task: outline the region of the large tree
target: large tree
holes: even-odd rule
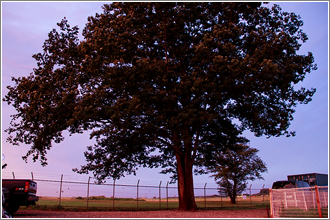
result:
[[[208,169],[213,173],[212,177],[216,180],[216,182],[219,186],[219,192],[222,196],[224,194],[229,196],[232,204],[236,204],[236,197],[244,191],[247,187],[247,180],[264,179],[260,174],[267,171],[266,165],[257,155],[258,150],[247,145],[240,143],[236,143],[234,149],[223,149],[224,151],[217,152],[215,159],[214,157],[215,162],[213,166],[209,166]]]
[[[38,65],[28,77],[13,78],[16,86],[8,86],[9,92],[3,100],[15,107],[18,113],[12,116],[11,126],[6,130],[10,135],[8,139],[13,144],[25,143],[31,146],[24,159],[31,155],[34,161],[39,160],[45,166],[47,151],[56,143],[63,141],[62,131],[67,130],[72,134],[92,130],[91,137],[96,139],[96,144],[89,147],[85,153],[87,164],[76,170],[81,173],[91,171],[98,180],[102,181],[109,177],[117,179],[127,173],[134,173],[137,166],[165,167],[169,173],[174,166],[178,181],[179,209],[196,209],[193,187],[193,165],[199,168],[198,172],[203,172],[203,161],[214,156],[220,147],[232,146],[233,140],[229,137],[235,137],[248,128],[258,136],[265,135],[270,136],[293,135],[288,129],[293,117],[294,109],[298,103],[309,103],[316,89],[297,89],[297,84],[302,81],[307,73],[316,68],[312,54],[298,56],[297,52],[307,38],[300,28],[303,23],[296,14],[283,12],[276,4],[271,10],[258,3],[114,3],[103,6],[103,13],[90,17],[83,31],[83,41],[78,41],[78,28],[70,26],[65,18],[59,25],[62,31],[52,30],[43,47],[44,52],[34,55]]]

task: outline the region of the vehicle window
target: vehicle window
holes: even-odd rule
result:
[[[276,181],[275,183],[274,181],[272,188],[275,189],[290,188],[295,188],[296,186],[295,182],[287,181]]]
[[[297,181],[297,187],[300,188],[306,187],[310,187],[307,182],[303,181]]]
[[[307,182],[303,182],[303,187],[310,187]]]
[[[280,189],[284,187],[288,182],[286,181],[276,181],[278,182],[274,182],[272,188],[275,189]]]
[[[295,188],[296,187],[296,183],[294,182],[287,182],[287,184],[282,188]]]

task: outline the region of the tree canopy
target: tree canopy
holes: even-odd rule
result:
[[[91,137],[96,139],[96,145],[88,147],[85,153],[87,164],[75,170],[82,173],[91,171],[100,182],[108,178],[118,179],[127,173],[134,173],[137,166],[158,167],[168,168],[166,172],[176,171],[178,177],[180,209],[195,209],[192,172],[194,165],[201,168],[197,171],[203,173],[203,161],[214,156],[220,147],[231,147],[236,136],[249,129],[258,136],[264,135],[268,136],[293,135],[288,129],[297,104],[310,102],[316,89],[295,88],[315,66],[312,53],[298,56],[297,52],[307,38],[300,28],[304,24],[298,15],[284,12],[276,4],[271,10],[255,2],[217,3],[114,3],[103,6],[103,13],[90,17],[83,31],[84,40],[78,40],[78,27],[71,27],[66,19],[59,23],[60,31],[52,30],[43,46],[44,52],[34,55],[38,65],[29,76],[14,78],[16,86],[8,86],[9,91],[4,100],[18,111],[12,117],[11,125],[6,131],[10,134],[8,141],[14,144],[24,143],[32,146],[24,158],[32,155],[34,161],[40,160],[43,165],[47,164],[46,154],[54,142],[59,143],[64,140],[62,132],[67,129],[71,134],[92,130]]]
[[[264,179],[260,174],[267,171],[266,165],[257,155],[258,150],[241,143],[236,143],[234,148],[232,150],[228,148],[218,152],[215,158],[215,165],[208,167],[209,170],[213,173],[212,178],[213,176],[219,186],[219,193],[222,195],[226,195],[230,197],[232,204],[236,204],[236,197],[242,193],[247,187],[247,180]]]

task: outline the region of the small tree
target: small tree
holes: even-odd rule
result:
[[[220,188],[219,193],[221,195],[225,194],[229,196],[232,204],[236,204],[236,197],[240,194],[246,189],[247,185],[247,180],[264,179],[260,174],[267,171],[266,165],[256,154],[258,150],[243,144],[236,144],[237,149],[233,150],[227,149],[223,152],[219,152],[216,158],[216,166],[209,169],[216,174],[211,175],[213,176]]]

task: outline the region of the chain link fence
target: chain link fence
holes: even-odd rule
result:
[[[165,182],[160,181],[158,185],[144,185],[142,181],[138,180],[136,184],[119,184],[116,182],[99,184],[95,182],[93,178],[89,177],[84,179],[80,178],[78,179],[71,176],[72,180],[68,180],[68,177],[60,176],[33,174],[32,172],[30,176],[23,176],[12,173],[6,173],[1,177],[6,179],[25,178],[34,180],[38,185],[38,189],[37,194],[40,198],[38,205],[66,207],[84,207],[88,209],[97,207],[106,209],[121,210],[125,209],[138,210],[174,209],[178,208],[178,188],[173,184],[169,184],[169,181]],[[194,187],[195,198],[198,208],[215,209],[222,207],[234,206],[239,207],[264,207],[269,205],[269,189],[252,189],[252,185],[236,198],[236,204],[230,204],[230,199],[225,195],[219,195],[219,188],[215,187],[207,187],[207,183],[202,187]]]
[[[278,218],[312,218],[319,217],[328,218],[328,186],[314,186],[316,187],[302,188],[278,189],[270,189],[270,197],[271,217]]]

